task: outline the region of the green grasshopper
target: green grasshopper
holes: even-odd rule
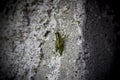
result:
[[[56,53],[58,50],[61,57],[63,51],[64,45],[64,38],[59,34],[61,33],[57,32],[54,34],[56,35],[56,39],[55,43]]]

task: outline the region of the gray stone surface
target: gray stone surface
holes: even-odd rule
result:
[[[84,24],[86,18],[85,17],[84,1],[80,0],[77,1],[73,0],[16,0],[15,2],[12,0],[6,5],[5,9],[1,15],[0,27],[1,29],[0,33],[2,34],[0,37],[1,48],[0,51],[2,66],[1,70],[1,74],[2,76],[0,80],[8,79],[23,80],[85,80],[85,74],[88,70],[85,70],[86,64],[84,60],[83,61],[84,54],[82,50],[82,44],[83,40],[82,33],[82,29],[81,29]],[[55,32],[58,31],[62,34],[67,36],[69,36],[65,38],[65,42],[63,54],[61,57],[58,52],[55,51]],[[45,32],[51,32],[47,35],[46,36],[47,33]]]
[[[85,40],[83,44],[84,44],[83,49],[84,49],[86,54],[90,53],[90,57],[88,58],[87,59],[86,63],[86,68],[89,72],[89,74],[85,76],[87,80],[107,80],[106,77],[110,77],[109,75],[110,71],[112,68],[113,64],[115,47],[116,39],[115,28],[116,24],[113,22],[114,16],[113,11],[107,5],[100,7],[100,5],[96,1],[92,0],[90,0],[86,5],[86,15],[87,17],[85,27],[81,28],[83,29],[83,33],[84,39]]]
[[[0,80],[102,80],[109,71],[111,67],[113,59],[114,47],[115,38],[114,29],[114,25],[112,21],[114,16],[108,14],[109,9],[100,9],[96,1],[92,0],[85,2],[87,0],[10,0],[7,4],[3,12],[0,13]],[[64,42],[64,48],[62,56],[59,55],[59,53],[55,51],[55,34],[58,30],[60,34],[66,36]]]

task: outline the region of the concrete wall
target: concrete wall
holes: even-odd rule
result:
[[[85,70],[86,64],[84,60],[83,61],[84,54],[82,48],[82,42],[83,40],[82,31],[81,27],[84,26],[85,19],[85,11],[84,2],[81,0],[76,1],[74,0],[22,0],[11,0],[6,6],[5,8],[1,14],[0,28],[0,41],[1,45],[0,49],[1,61],[1,71],[0,69],[1,75],[0,80],[8,79],[17,80],[84,80],[85,78],[85,74],[87,70]],[[55,31],[59,31],[61,35],[67,36],[64,41],[64,48],[62,56],[60,56],[58,52],[55,51]]]
[[[112,63],[114,56],[113,51],[114,53],[114,41],[115,43],[114,25],[112,22],[113,16],[108,14],[107,10],[101,10],[96,2],[97,1],[75,0],[10,0],[2,10],[0,14],[0,80],[99,80],[103,79],[106,74],[109,73]],[[56,31],[65,36],[64,43],[64,48],[62,56],[58,55],[60,53],[55,51],[55,33]]]
[[[107,80],[105,79],[108,75],[109,76],[110,71],[111,71],[114,59],[115,47],[116,38],[115,31],[115,24],[113,23],[114,15],[112,14],[112,10],[111,10],[108,8],[110,7],[105,5],[100,7],[99,3],[96,1],[92,0],[88,0],[88,2],[86,4],[86,14],[87,18],[86,20],[86,24],[83,29],[83,33],[85,41],[83,44],[85,45],[83,46],[86,51],[85,52],[87,55],[89,52],[90,56],[87,60],[87,65],[86,65],[89,72],[90,73],[86,76],[87,78],[87,80]]]

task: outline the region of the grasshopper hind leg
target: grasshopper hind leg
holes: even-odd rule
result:
[[[55,50],[57,53],[58,50],[58,46],[56,44],[55,46]]]

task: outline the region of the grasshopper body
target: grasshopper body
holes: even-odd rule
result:
[[[64,46],[64,42],[63,37],[59,34],[61,33],[57,32],[55,33],[56,37],[56,39],[55,46],[57,52],[58,50],[61,57],[63,50]]]

